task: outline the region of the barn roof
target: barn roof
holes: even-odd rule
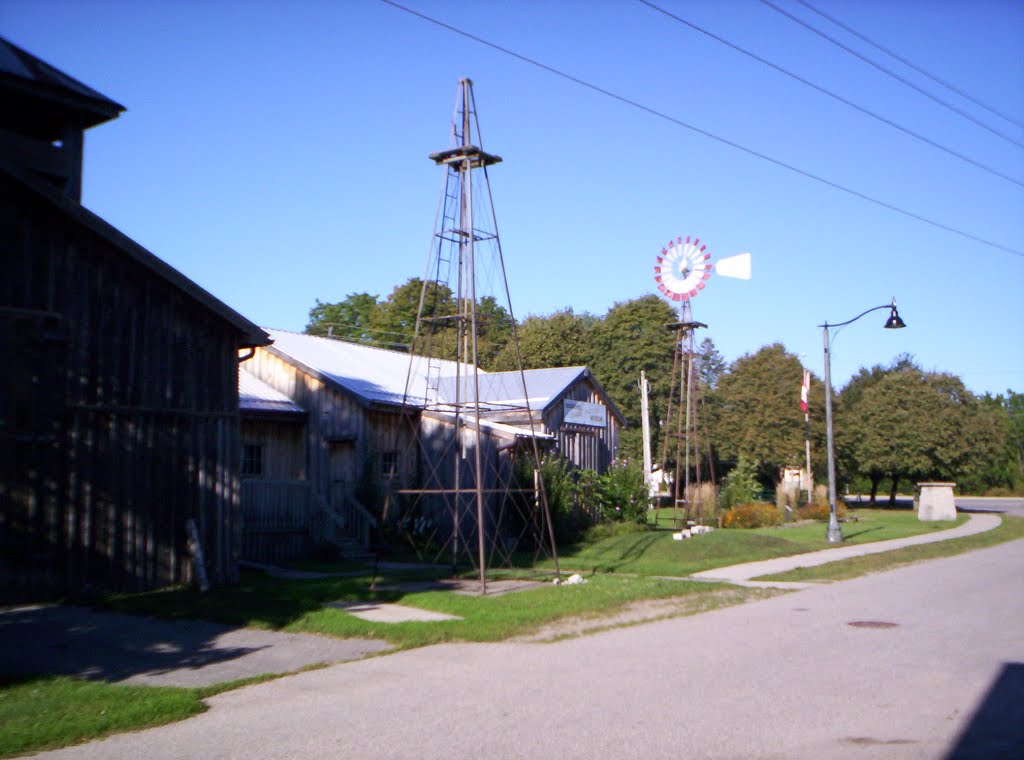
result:
[[[241,412],[254,414],[289,415],[305,415],[304,410],[284,394],[273,388],[239,366],[239,404]]]
[[[588,379],[614,415],[624,424],[624,419],[620,412],[586,366],[524,370],[521,377],[519,371],[491,372],[479,376],[480,402],[492,409],[522,407],[528,403],[530,409],[544,411],[561,399],[572,386],[582,379]],[[456,394],[456,382],[454,376],[440,379],[440,396],[449,402],[454,402]],[[471,401],[475,398],[472,377],[463,377],[460,383],[459,400]],[[523,393],[523,379],[526,385],[527,393]]]
[[[412,376],[407,398],[406,380],[410,370],[410,354],[329,338],[264,328],[274,342],[269,351],[310,374],[337,385],[368,403],[404,404],[420,407],[425,406],[424,389],[427,385],[428,360],[423,357],[412,357]],[[558,401],[569,388],[582,378],[588,379],[620,422],[625,420],[586,366],[525,370],[521,378],[519,371],[493,372],[479,371],[480,401],[492,410],[504,408],[523,408],[528,401],[530,409],[541,411]],[[460,382],[456,384],[457,362],[444,360],[431,360],[433,380],[442,409],[458,400],[466,402],[475,398],[473,379],[466,365],[462,366]],[[529,393],[523,391],[523,377]]]
[[[55,212],[63,215],[73,222],[97,235],[119,251],[188,297],[195,303],[204,307],[217,317],[229,323],[239,333],[239,347],[263,346],[269,342],[267,336],[259,327],[158,257],[77,202],[68,198],[52,186],[11,164],[0,151],[0,177],[18,184],[17,192],[27,191],[53,206]]]
[[[117,117],[125,108],[119,104],[3,38],[0,38],[0,86],[13,112],[7,118],[15,118],[14,114],[19,111],[18,118],[28,118],[25,112],[27,103],[33,103],[35,127],[45,131],[52,131],[68,118],[83,129],[96,125]],[[51,136],[55,139],[61,137],[56,130]]]
[[[273,343],[269,351],[309,373],[337,385],[368,403],[375,403],[422,406],[425,401],[421,390],[426,386],[427,362],[419,357],[414,358],[408,399],[406,396],[406,381],[410,371],[410,354],[329,338],[265,328]],[[455,374],[457,365],[454,361],[436,360],[432,363],[442,375]]]

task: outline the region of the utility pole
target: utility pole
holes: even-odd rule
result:
[[[639,386],[641,393],[642,426],[643,444],[643,455],[644,483],[648,490],[648,498],[650,495],[651,489],[652,461],[650,435],[649,406],[649,384],[646,378],[645,371],[641,369]]]

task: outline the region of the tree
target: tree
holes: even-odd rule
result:
[[[512,339],[512,319],[508,312],[497,300],[494,296],[487,295],[480,299],[476,309],[477,335],[477,349],[479,365],[486,370],[494,370],[496,359]]]
[[[412,344],[422,295],[423,303],[422,321],[417,348],[418,353],[454,358],[454,349],[457,339],[454,319],[443,319],[456,313],[455,299],[449,287],[432,281],[428,282],[425,289],[423,280],[413,277],[402,285],[395,287],[386,299],[372,315],[371,327],[381,346],[408,352]]]
[[[620,436],[620,451],[625,457],[639,457],[642,451],[641,428],[641,404],[638,386],[640,373],[643,369],[651,385],[650,402],[652,428],[657,436],[657,419],[664,419],[672,372],[673,350],[673,336],[665,326],[677,320],[673,310],[665,301],[653,294],[640,298],[615,304],[593,329],[592,336],[590,365],[599,381],[626,418],[629,427]],[[658,451],[658,440],[652,443],[653,450]]]
[[[696,352],[697,378],[702,388],[707,391],[713,391],[717,386],[719,380],[729,366],[710,338],[705,337],[701,342]]]
[[[712,416],[711,438],[720,459],[724,461],[736,461],[743,456],[757,463],[760,476],[764,482],[777,483],[782,467],[802,465],[805,460],[805,431],[804,416],[799,405],[799,392],[803,368],[798,356],[786,351],[781,343],[761,347],[755,354],[747,354],[736,360],[718,382]],[[812,382],[810,398],[812,413],[817,420],[823,419],[824,389],[820,382]],[[824,452],[822,430],[818,424],[812,430],[812,448]]]
[[[588,364],[591,354],[590,350],[591,332],[584,318],[574,314],[570,307],[547,316],[529,316],[517,329],[518,343],[524,369],[577,366]],[[509,339],[494,360],[494,369],[513,370],[519,368],[515,344]]]
[[[967,472],[972,458],[980,462],[990,459],[1002,444],[998,441],[985,441],[996,432],[978,412],[978,402],[958,377],[943,373],[922,371],[914,367],[886,372],[875,382],[862,389],[861,395],[847,409],[843,431],[836,436],[850,452],[859,472],[872,478],[872,503],[880,479],[891,478],[890,504],[894,503],[899,481],[904,478],[935,480],[955,480],[958,474]]]
[[[962,492],[980,494],[992,491],[1018,493],[1024,486],[1024,395],[1008,390],[1005,396],[986,394],[971,407],[970,424],[967,434],[972,442],[972,456],[956,481]],[[985,447],[991,450],[991,456],[977,456]]]
[[[345,300],[335,303],[325,303],[317,299],[314,306],[309,312],[309,320],[304,331],[311,335],[331,335],[348,340],[374,343],[370,327],[373,316],[378,307],[377,296],[366,293],[350,293]]]

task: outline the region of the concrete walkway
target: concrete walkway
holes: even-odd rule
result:
[[[808,588],[819,584],[803,582],[757,581],[751,579],[806,567],[814,567],[833,562],[871,554],[880,553],[911,546],[959,538],[992,530],[1002,524],[999,515],[985,514],[972,514],[966,523],[955,528],[904,538],[854,545],[846,545],[814,552],[782,557],[709,570],[693,574],[691,578],[699,580],[727,582],[748,587],[768,587],[792,589]]]
[[[112,682],[154,686],[201,686],[264,674],[288,673],[308,666],[356,660],[392,648],[386,640],[344,639],[305,633],[290,633],[229,626],[197,620],[175,621],[91,610],[83,607],[55,605],[0,608],[0,673],[13,674],[53,673]]]

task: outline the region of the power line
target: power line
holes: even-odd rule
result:
[[[836,93],[818,85],[751,52],[695,24],[672,13],[648,0],[636,0],[644,5],[753,59],[860,112],[872,117],[883,123],[963,161],[1024,188],[1024,182],[934,141],[891,120],[855,103]]]
[[[984,245],[1024,258],[1024,251],[997,242],[991,241],[904,209],[874,197],[870,196],[744,146],[693,125],[548,65],[400,4],[394,0],[379,0],[383,3],[521,61],[654,116],[687,129],[788,170],[886,209]]]
[[[1016,126],[1024,128],[1024,123],[973,96],[961,89],[922,68],[888,48],[869,38],[838,19],[828,14],[804,0],[794,0],[797,2],[858,38],[890,56],[901,63],[984,109]]]
[[[921,88],[898,74],[854,50],[817,28],[767,0],[760,0],[760,2],[823,38],[857,58],[948,109],[997,136],[1019,147],[1024,147],[1023,143],[1004,133],[986,124],[967,112]]]

